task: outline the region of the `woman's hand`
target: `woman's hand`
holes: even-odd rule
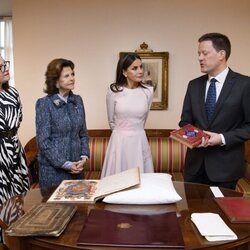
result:
[[[71,174],[80,174],[78,173],[82,172],[83,168],[83,166],[82,168],[80,164],[79,166],[79,161],[77,162],[72,162],[72,163],[70,171]]]
[[[84,159],[77,161],[79,162],[72,162],[71,171],[70,170],[71,174],[77,174],[83,171],[84,167],[84,165],[86,162],[86,158],[82,158]]]

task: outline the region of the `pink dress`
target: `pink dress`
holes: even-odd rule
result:
[[[106,96],[108,119],[111,130],[112,128],[112,133],[106,153],[104,163],[102,169],[101,178],[135,167],[139,167],[141,172],[154,172],[151,153],[148,141],[144,129],[145,121],[146,121],[151,104],[153,95],[153,88],[148,86],[145,88],[140,87],[133,89],[123,88],[123,91],[117,93],[113,92],[109,88]]]

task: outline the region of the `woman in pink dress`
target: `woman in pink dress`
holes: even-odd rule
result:
[[[118,173],[133,167],[139,167],[140,171],[148,173],[154,171],[153,166],[151,153],[148,141],[144,130],[144,126],[149,112],[153,96],[153,88],[142,83],[143,74],[143,70],[141,58],[137,54],[129,53],[120,59],[117,66],[116,78],[116,82],[110,85],[106,98],[108,119],[109,125],[112,130],[112,134],[109,142],[102,169],[101,178]]]

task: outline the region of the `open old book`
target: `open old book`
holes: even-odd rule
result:
[[[74,203],[79,202],[94,203],[98,200],[110,194],[136,186],[140,184],[140,175],[139,168],[134,168],[127,170],[117,174],[105,177],[100,180],[64,180],[57,188],[48,200],[47,202],[61,203],[68,202]]]

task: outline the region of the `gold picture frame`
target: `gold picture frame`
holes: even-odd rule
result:
[[[141,57],[144,70],[144,78],[143,82],[148,84],[154,87],[154,94],[153,101],[151,106],[151,110],[166,110],[168,107],[168,64],[169,52],[153,52],[147,49],[141,49],[134,51]],[[125,56],[123,55],[132,52],[120,52],[120,57]]]

